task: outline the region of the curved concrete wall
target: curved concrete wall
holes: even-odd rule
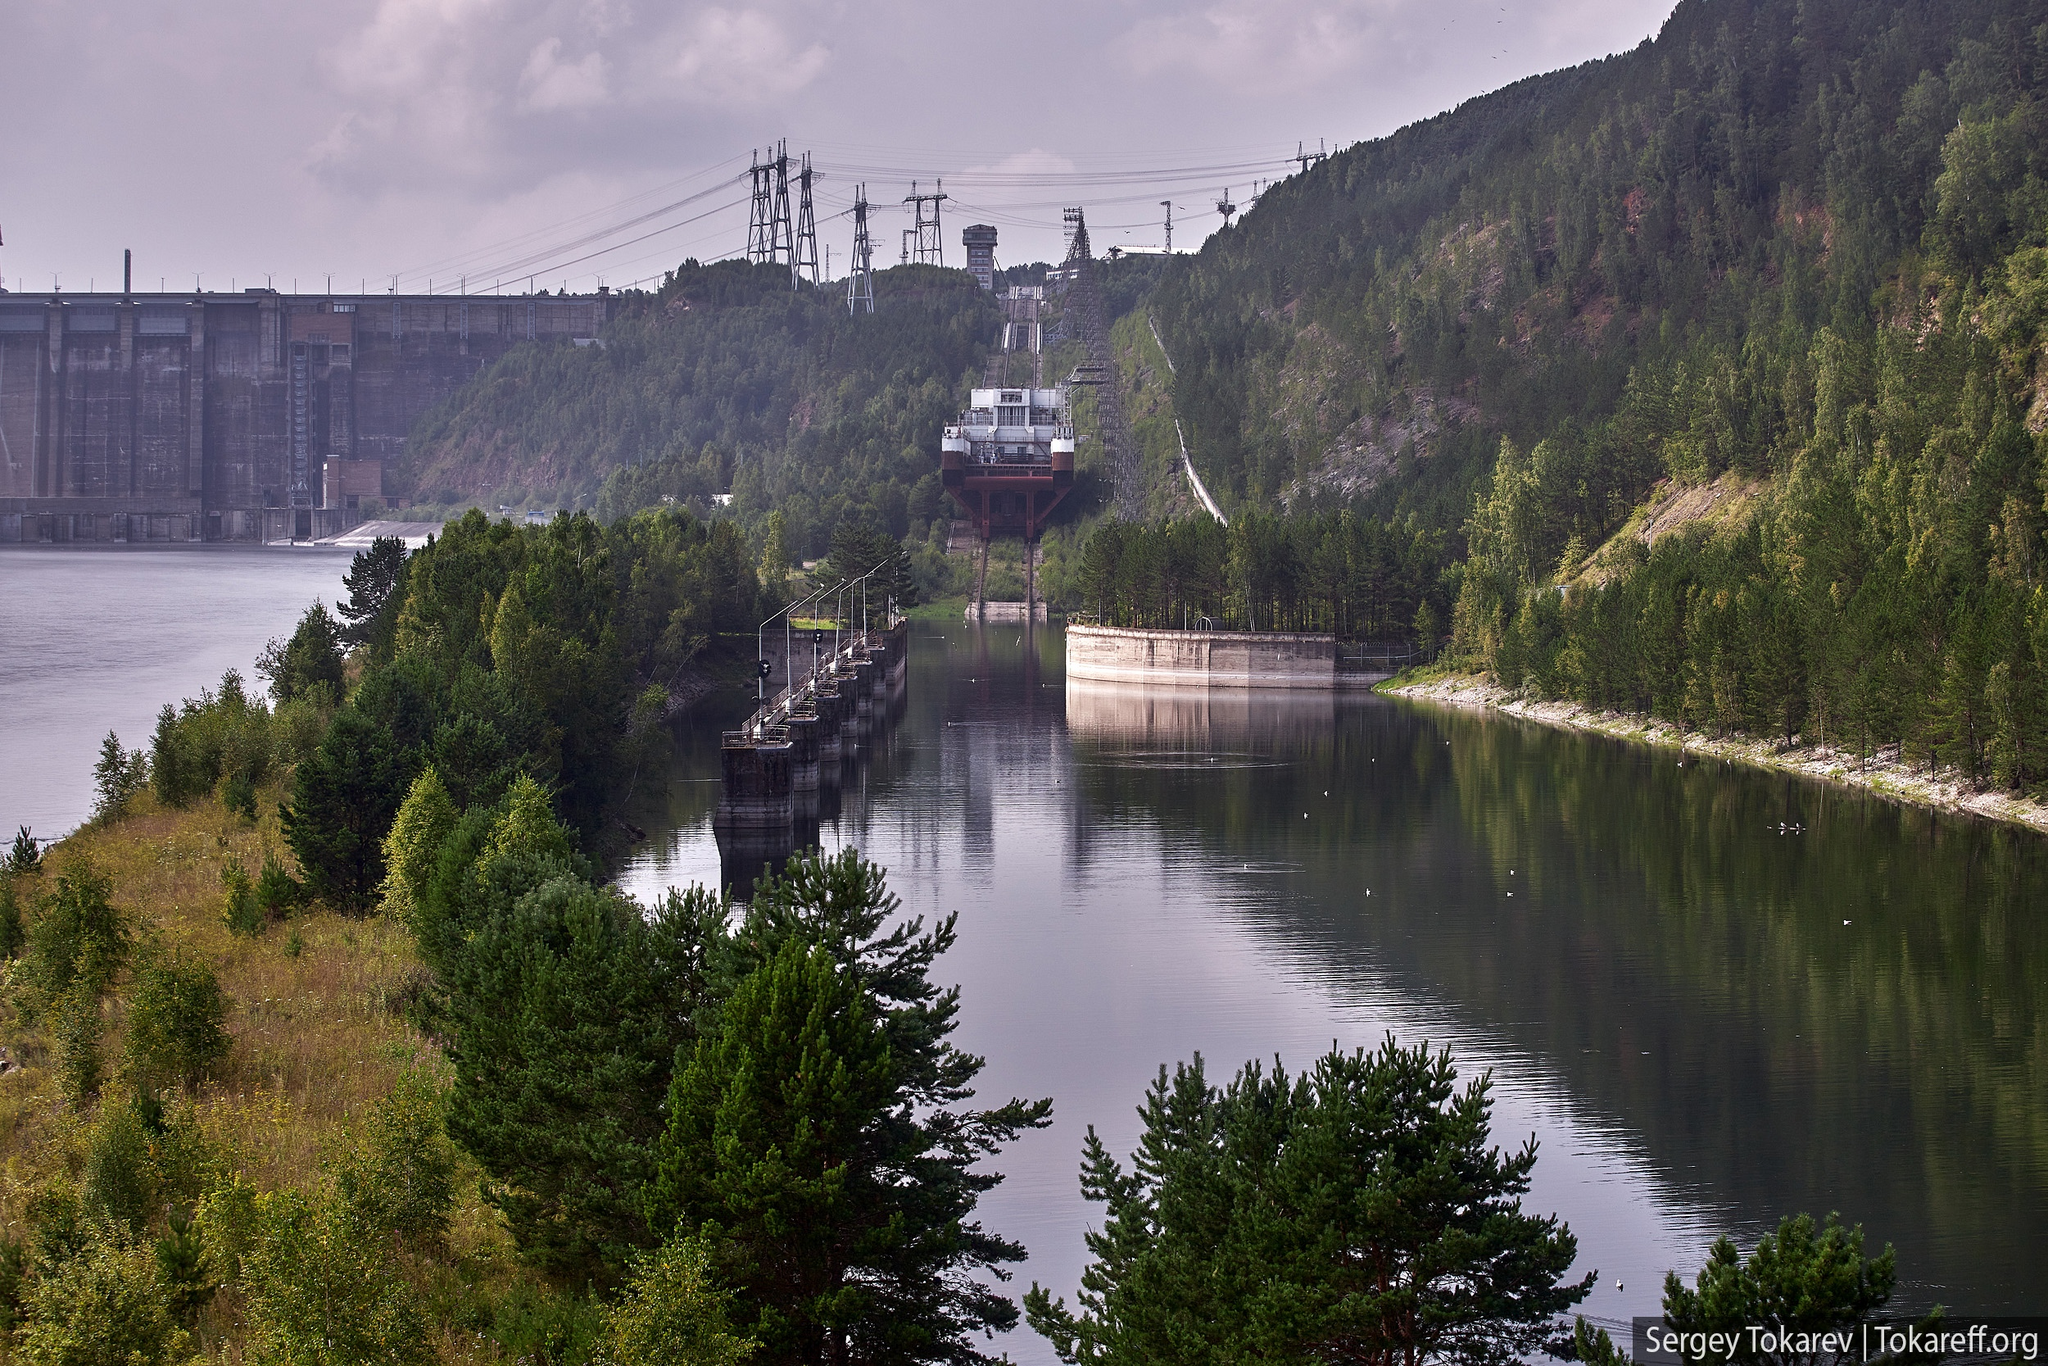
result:
[[[1339,687],[1336,642],[1331,634],[1150,630],[1072,625],[1066,629],[1066,670],[1068,678],[1172,686],[1333,690]]]

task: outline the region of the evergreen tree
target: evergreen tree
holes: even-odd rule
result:
[[[382,844],[404,796],[407,777],[385,731],[350,706],[339,712],[315,753],[300,764],[294,775],[291,803],[280,813],[285,836],[297,857],[309,893],[345,914],[370,910],[385,874]]]
[[[345,624],[338,633],[342,644],[371,648],[373,656],[388,656],[390,644],[395,637],[397,612],[402,603],[408,556],[404,542],[394,537],[376,537],[369,548],[357,553],[342,581],[350,597],[336,607]]]
[[[311,694],[315,688],[324,688],[331,699],[339,701],[344,677],[343,640],[342,629],[321,601],[316,601],[305,613],[289,641],[271,640],[256,664],[257,673],[268,680],[273,697],[280,704]]]
[[[1035,1285],[1025,1301],[1031,1323],[1066,1361],[1130,1364],[1217,1360],[1459,1361],[1510,1363],[1546,1344],[1553,1317],[1587,1295],[1595,1279],[1563,1280],[1576,1255],[1575,1238],[1556,1218],[1527,1215],[1520,1208],[1536,1158],[1534,1140],[1510,1157],[1489,1146],[1490,1086],[1484,1077],[1458,1092],[1450,1055],[1400,1047],[1390,1038],[1377,1053],[1333,1051],[1297,1080],[1250,1063],[1222,1090],[1207,1085],[1200,1060],[1160,1073],[1142,1109],[1146,1130],[1129,1171],[1088,1131],[1082,1190],[1108,1207],[1103,1228],[1086,1236],[1094,1261],[1084,1274],[1078,1314]]]
[[[800,855],[779,878],[763,879],[745,924],[726,940],[722,977],[735,983],[671,1085],[648,1210],[654,1229],[665,1236],[705,1238],[720,1280],[734,1288],[734,1321],[761,1341],[767,1355],[807,1360],[978,1361],[973,1336],[1013,1326],[1016,1308],[981,1278],[1025,1257],[1023,1248],[970,1222],[978,1198],[1002,1177],[971,1169],[1025,1130],[1049,1123],[1050,1101],[1016,1101],[988,1110],[965,1108],[983,1061],[950,1046],[959,996],[931,985],[928,968],[955,939],[951,917],[927,933],[921,920],[901,921],[881,870],[850,850],[838,856]]]

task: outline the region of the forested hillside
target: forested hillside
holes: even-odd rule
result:
[[[997,308],[965,272],[913,265],[877,273],[875,314],[855,318],[834,289],[790,290],[787,270],[731,261],[702,265],[689,261],[652,295],[630,297],[598,347],[530,346],[514,351],[415,431],[404,479],[408,497],[421,504],[499,503],[594,507],[609,519],[668,498],[706,512],[713,494],[733,493],[735,511],[747,525],[780,509],[793,551],[821,555],[841,518],[866,515],[900,536],[907,532],[909,499],[921,478],[933,474],[925,499],[936,506],[938,429],[954,416],[1001,325]]]
[[[1960,769],[1968,779],[2024,788],[2048,779],[2048,603],[2043,594],[2042,338],[2048,314],[2048,6],[2033,0],[1927,0],[1917,3],[1684,0],[1657,39],[1623,56],[1521,83],[1381,141],[1354,147],[1271,190],[1251,214],[1163,281],[1151,304],[1179,367],[1173,395],[1206,473],[1239,504],[1361,499],[1365,509],[1463,533],[1453,646],[1512,687],[1711,727],[1819,739]]]

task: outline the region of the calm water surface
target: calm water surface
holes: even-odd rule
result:
[[[264,686],[253,674],[253,661],[269,638],[288,635],[313,600],[336,601],[353,552],[314,548],[169,547],[0,548],[0,826],[8,837],[23,823],[45,838],[67,833],[90,815],[98,745],[111,727],[129,747],[148,743],[158,708],[216,686],[227,668],[240,669],[253,692]]]
[[[1533,1205],[1566,1216],[1602,1282],[1588,1309],[1607,1320],[1654,1310],[1664,1268],[1692,1272],[1710,1238],[1725,1231],[1746,1242],[1786,1211],[1837,1209],[1900,1247],[1906,1298],[1980,1311],[2040,1311],[2048,1273],[2047,840],[1989,825],[1928,816],[1832,789],[1482,715],[1362,698],[1162,697],[1064,681],[1058,633],[914,624],[906,716],[848,776],[844,806],[822,837],[879,859],[912,912],[961,911],[961,941],[939,970],[965,990],[961,1042],[988,1057],[984,1095],[1054,1096],[1057,1122],[1004,1155],[1009,1180],[985,1204],[987,1223],[1030,1247],[1022,1272],[1072,1296],[1096,1210],[1080,1200],[1075,1176],[1086,1125],[1128,1152],[1142,1090],[1160,1066],[1203,1051],[1215,1075],[1275,1053],[1297,1067],[1331,1044],[1374,1044],[1387,1032],[1451,1044],[1466,1067],[1494,1072],[1498,1139],[1541,1138]],[[316,597],[335,598],[347,554],[210,549],[0,552],[0,826],[57,834],[86,816],[96,743],[111,725],[131,745],[145,741],[157,708],[252,662]],[[717,715],[686,731],[655,834],[622,876],[634,892],[752,874],[721,865],[709,822],[717,794]],[[1051,1357],[1022,1330],[1002,1346],[1023,1361]]]
[[[964,987],[962,1043],[988,1058],[983,1095],[1054,1096],[1057,1122],[1009,1151],[985,1221],[1031,1249],[1018,1284],[1039,1279],[1071,1297],[1099,1211],[1080,1200],[1075,1174],[1086,1125],[1126,1153],[1139,1133],[1134,1108],[1158,1067],[1202,1051],[1215,1075],[1275,1053],[1295,1068],[1332,1043],[1374,1045],[1386,1032],[1452,1045],[1465,1068],[1493,1070],[1498,1141],[1541,1140],[1532,1205],[1565,1215],[1602,1282],[1586,1308],[1605,1320],[1655,1311],[1667,1267],[1692,1276],[1710,1239],[1726,1231],[1747,1245],[1784,1212],[1837,1210],[1901,1249],[1902,1299],[1984,1311],[2041,1311],[2048,1260],[2048,1018],[2043,1011],[2048,841],[1986,824],[1932,817],[1829,788],[1489,716],[1367,698],[1152,695],[1063,679],[1059,633],[914,623],[906,716],[849,775],[843,812],[821,839],[882,861],[910,911],[960,911],[960,942],[938,974]],[[660,832],[624,874],[634,892],[751,873],[721,866],[709,819],[717,795],[715,722],[685,738]],[[1022,1329],[1004,1347],[1026,1361],[1052,1357]]]

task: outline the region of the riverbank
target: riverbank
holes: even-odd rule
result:
[[[170,1217],[220,1198],[219,1191],[294,1192],[317,1204],[332,1188],[334,1171],[373,1148],[380,1106],[409,1083],[439,1094],[451,1075],[438,1043],[409,1017],[430,982],[407,928],[387,915],[353,918],[306,909],[241,935],[223,921],[223,869],[238,863],[253,879],[269,858],[292,866],[275,814],[281,788],[260,792],[261,819],[252,823],[206,798],[183,810],[162,807],[145,791],[121,819],[84,825],[45,851],[40,871],[9,877],[17,906],[31,924],[50,913],[59,878],[89,867],[102,877],[129,949],[100,1002],[88,1043],[59,1031],[49,1014],[24,1014],[21,960],[0,1011],[0,1169],[0,1237],[40,1248],[73,1217],[98,1217],[112,1190],[123,1193],[124,1238],[170,1238]],[[431,1145],[451,1165],[445,1234],[380,1254],[443,1362],[502,1363],[528,1359],[548,1331],[581,1313],[520,1263],[500,1216],[481,1198],[476,1167],[437,1138]],[[162,1085],[136,1075],[130,1041],[152,965],[167,960],[204,972],[219,989],[227,1048],[196,1083]],[[210,1260],[206,1284],[221,1282],[217,1293],[200,1293],[186,1323],[203,1358],[238,1360],[263,1331],[243,1282]],[[96,1060],[81,1091],[80,1049]]]
[[[1737,762],[1856,788],[1899,802],[2007,822],[2048,834],[2048,804],[2002,792],[1977,790],[1959,781],[1929,776],[1926,770],[1894,760],[1868,759],[1824,745],[1784,744],[1748,736],[1716,737],[1646,716],[1603,711],[1568,701],[1530,701],[1476,674],[1397,676],[1378,689],[1385,695],[1471,708],[1488,709],[1539,722]]]

